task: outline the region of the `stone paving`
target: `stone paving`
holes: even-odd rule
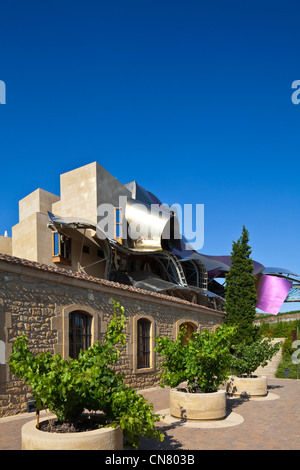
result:
[[[185,423],[161,421],[158,425],[165,434],[165,440],[161,443],[143,438],[139,450],[179,450],[300,450],[300,380],[278,379],[268,379],[268,397],[258,400],[253,399],[227,398],[227,411],[229,416],[234,414],[240,418],[235,425],[216,428],[203,428],[186,426]],[[24,423],[35,418],[34,412],[5,418],[0,418],[0,450],[21,450],[21,428]],[[168,409],[169,405],[169,389],[154,388],[143,391],[143,395],[153,404],[155,412]]]

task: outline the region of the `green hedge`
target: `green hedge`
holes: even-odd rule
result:
[[[287,355],[282,358],[282,359],[275,374],[275,378],[280,378],[297,379],[297,365],[292,362],[292,357]],[[290,370],[290,373],[287,378],[284,373],[285,368]],[[299,379],[300,377],[300,365],[298,365],[299,369]]]
[[[298,320],[290,321],[281,321],[274,323],[262,323],[262,325],[260,325],[259,329],[262,335],[271,338],[286,338],[291,337],[291,331],[296,329],[298,326],[300,329],[300,319],[296,319]]]

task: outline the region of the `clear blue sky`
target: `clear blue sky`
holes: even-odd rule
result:
[[[0,105],[0,140],[1,174],[0,235],[6,230],[11,234],[11,227],[18,222],[18,200],[39,187],[59,195],[59,174],[96,160],[124,184],[134,179],[167,203],[205,204],[205,243],[201,252],[214,255],[230,254],[232,242],[240,236],[243,224],[249,230],[254,259],[267,266],[284,267],[300,274],[299,238],[300,234],[300,106],[292,103],[292,81],[300,79],[300,4],[297,0],[207,1],[176,0],[56,1],[2,1],[0,23],[0,76],[7,88],[6,105]],[[290,304],[287,309],[300,307]]]

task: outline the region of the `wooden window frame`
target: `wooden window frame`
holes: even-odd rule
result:
[[[127,344],[127,353],[129,357],[129,361],[130,367],[133,373],[138,375],[143,374],[155,373],[157,369],[157,359],[155,349],[155,339],[159,334],[159,328],[157,323],[153,317],[149,315],[141,314],[130,317],[127,328],[127,332],[130,338]],[[143,319],[149,321],[150,325],[150,333],[149,344],[150,348],[149,361],[149,367],[138,367],[138,321]]]
[[[95,309],[85,304],[74,303],[64,306],[57,305],[55,309],[55,315],[51,319],[51,331],[56,332],[57,338],[57,343],[54,344],[54,354],[60,354],[65,360],[69,360],[69,314],[75,312],[81,312],[86,315],[91,319],[91,333],[92,337],[91,340],[93,345],[96,342],[104,339],[108,324],[103,319],[103,312],[95,310]]]
[[[151,321],[146,318],[140,318],[137,322],[137,369],[149,369],[151,366]]]
[[[63,235],[56,231],[52,231],[52,260],[54,263],[58,263],[66,265],[71,265],[71,238],[63,234]],[[69,244],[69,248],[70,256],[69,258],[63,255],[61,251],[61,238],[62,236],[67,240]],[[57,235],[59,239],[58,242],[58,253],[55,252],[55,236]]]
[[[114,238],[121,244],[122,244],[123,234],[123,226],[122,222],[123,214],[122,207],[115,207],[114,210]],[[119,230],[116,229],[118,228]]]
[[[90,316],[83,312],[79,311],[74,311],[69,313],[69,357],[77,359],[79,354],[80,350],[84,351],[90,347],[92,343],[92,334],[91,330],[92,326],[92,320]],[[82,343],[79,344],[83,347],[78,348],[78,342],[76,341],[78,333],[82,336]],[[76,324],[76,318],[80,318],[83,322],[83,326],[78,327]],[[70,339],[73,338],[73,340]]]

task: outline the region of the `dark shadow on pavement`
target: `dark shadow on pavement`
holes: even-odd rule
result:
[[[275,384],[277,385],[267,385],[267,390],[270,390],[268,389],[272,390],[276,389],[283,388],[283,385]]]
[[[233,397],[229,399],[227,399],[227,414],[240,406],[244,403],[249,401],[249,398],[247,397]]]
[[[142,437],[140,445],[138,450],[174,450],[183,449],[182,443],[172,436],[172,431],[180,427],[184,424],[185,420],[181,422],[176,423],[169,425],[159,426],[159,429],[165,436],[164,442],[160,442],[154,439],[149,439]]]

